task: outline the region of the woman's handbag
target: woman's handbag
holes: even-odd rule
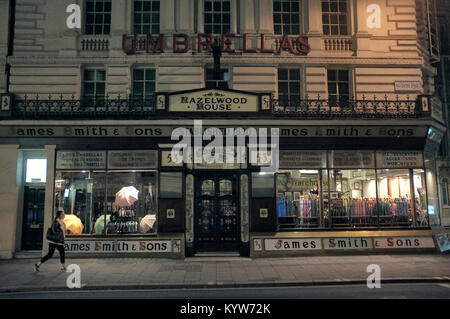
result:
[[[46,239],[54,243],[63,243],[63,234],[61,229],[57,221],[54,221],[51,227],[48,228],[46,236]]]

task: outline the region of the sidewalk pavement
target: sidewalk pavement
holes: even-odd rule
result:
[[[281,258],[260,258],[256,259],[244,258],[211,257],[207,258],[187,258],[183,260],[142,258],[69,259],[65,265],[76,264],[80,266],[82,288],[95,290],[106,289],[143,289],[225,287],[253,287],[293,285],[303,286],[347,284],[366,284],[369,274],[366,267],[371,264],[380,265],[382,282],[450,282],[450,255],[436,255],[384,255],[297,257]],[[68,289],[66,283],[69,273],[59,271],[59,256],[55,257],[41,266],[38,273],[33,271],[35,259],[0,260],[0,292],[8,292],[62,290]]]

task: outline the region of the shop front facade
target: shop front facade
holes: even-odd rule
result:
[[[8,90],[2,94],[0,133],[3,164],[0,198],[9,205],[2,213],[1,256],[7,259],[22,251],[46,251],[45,231],[58,209],[66,211],[70,233],[65,246],[70,256],[146,256],[178,258],[219,254],[255,257],[317,253],[429,250],[436,250],[434,234],[442,225],[435,156],[446,129],[439,100],[434,95],[433,79],[437,72],[432,66],[438,54],[435,49],[433,1],[404,1],[400,4],[388,1],[225,1],[128,1],[88,0],[79,2],[83,19],[81,29],[67,29],[65,10],[70,1],[49,1],[29,7],[26,1],[16,0],[12,54],[8,58]],[[174,160],[173,148],[183,136],[193,146],[199,138],[202,152],[209,148],[210,135],[226,137],[228,130],[256,131],[258,146],[268,144],[268,153],[261,152],[247,135],[241,153],[231,153],[232,162],[212,163],[187,158],[183,163]],[[132,187],[135,200],[127,206],[117,204],[118,191]],[[279,165],[269,173],[261,158],[268,154]],[[215,37],[221,45],[220,66],[212,51]],[[174,134],[180,128],[192,133],[189,137]],[[270,133],[268,140],[261,140],[263,129]]]

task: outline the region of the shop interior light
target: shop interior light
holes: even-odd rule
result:
[[[300,170],[300,173],[303,174],[317,174],[318,172],[318,170]]]
[[[26,166],[26,181],[27,183],[31,183],[35,182],[44,183],[46,182],[47,168],[47,160],[45,159],[27,159]]]

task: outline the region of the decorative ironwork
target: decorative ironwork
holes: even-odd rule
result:
[[[37,94],[34,99],[29,99],[26,94],[24,100],[16,99],[13,109],[13,117],[20,118],[48,119],[87,118],[140,118],[153,117],[155,112],[155,98],[139,98],[131,97],[123,98],[119,95],[112,99],[107,96],[103,99],[77,99],[72,95],[70,99],[65,99],[63,95],[59,95],[59,99],[54,99],[50,94],[47,99],[43,99]]]
[[[401,101],[398,95],[395,100],[389,100],[386,95],[383,99],[379,99],[375,96],[371,99],[367,99],[364,95],[361,100],[351,99],[337,103],[330,104],[330,100],[322,99],[318,95],[317,99],[295,100],[281,100],[271,99],[272,109],[272,113],[277,116],[301,117],[310,119],[337,118],[416,118],[420,116],[417,101],[409,98]]]
[[[103,119],[112,118],[129,119],[156,118],[156,100],[154,96],[146,99],[129,96],[124,98],[119,95],[114,99],[107,96],[103,99],[76,99],[73,95],[68,99],[61,95],[55,99],[50,95],[44,99],[38,95],[32,98],[25,95],[25,99],[15,99],[12,109],[12,117],[17,118],[48,119],[65,119],[69,118],[88,119]],[[418,102],[408,98],[401,101],[397,95],[396,100],[389,100],[386,95],[383,100],[376,97],[369,99],[364,96],[361,100],[352,99],[338,103],[318,97],[314,99],[296,100],[279,100],[266,96],[271,111],[255,113],[259,117],[293,117],[305,119],[359,118],[363,119],[380,118],[417,118],[423,115]]]
[[[86,39],[82,39],[80,42],[82,51],[108,51],[109,49],[109,41],[108,39],[88,38]]]

